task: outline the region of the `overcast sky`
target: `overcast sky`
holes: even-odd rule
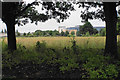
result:
[[[33,24],[35,23],[30,24],[32,23],[29,23],[23,26],[19,26],[19,28],[16,24],[16,30],[17,30],[22,33],[34,32],[36,30],[55,30],[56,29],[57,31],[59,26],[73,27],[77,25],[83,25],[83,23],[81,21],[80,14],[82,9],[81,8],[77,8],[77,6],[75,6],[76,10],[76,11],[71,12],[71,13],[70,17],[63,22],[59,23],[57,23],[57,21],[53,19],[49,19],[48,21],[44,22],[39,22],[38,25]],[[90,20],[91,24],[94,26],[105,26],[105,22],[104,22],[100,20]],[[2,29],[6,29],[6,25],[0,20],[0,32]],[[40,10],[41,8],[41,6],[37,7],[37,10]],[[29,0],[29,2],[32,2],[32,0]],[[90,10],[96,10],[94,8]],[[28,3],[28,0],[27,1]]]

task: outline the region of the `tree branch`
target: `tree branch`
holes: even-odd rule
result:
[[[16,17],[17,17],[23,14],[28,8],[37,3],[35,0],[34,2],[33,2],[30,4],[29,4],[17,14],[16,13]]]
[[[116,3],[116,7],[120,5],[120,0],[117,5]]]

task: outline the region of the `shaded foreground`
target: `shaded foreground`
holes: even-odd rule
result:
[[[17,45],[18,48],[19,49],[11,53],[12,52],[8,51],[6,47],[7,45],[3,42],[3,65],[3,78],[22,78],[26,80],[28,78],[114,78],[119,79],[120,77],[120,61],[113,58],[112,56],[103,54],[104,49],[98,48],[92,48],[88,47],[86,48],[82,48],[76,44],[75,38],[70,40],[71,45],[69,46],[64,46],[60,48],[58,47],[54,48],[48,47],[46,42],[44,41],[39,42],[39,41],[34,44],[35,47],[27,48],[24,46],[20,44]],[[120,42],[118,42],[118,49],[120,50]],[[119,55],[120,55],[120,53],[119,51]]]

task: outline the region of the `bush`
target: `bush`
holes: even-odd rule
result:
[[[2,45],[1,43],[2,47],[2,50],[3,52],[7,50],[8,50],[8,46],[5,42],[5,40],[6,39],[2,38]]]
[[[100,30],[100,34],[101,36],[105,36],[106,34],[106,28],[104,28]]]
[[[36,51],[40,52],[44,52],[46,49],[46,42],[44,41],[43,40],[41,44],[38,40],[36,43]]]
[[[106,56],[108,57],[102,55],[93,53],[92,52],[88,52],[86,53],[82,53],[81,59],[83,62],[83,67],[82,65],[83,69],[84,69],[88,72],[82,76],[83,78],[87,77],[88,78],[114,78],[118,76],[118,73],[117,68],[115,64],[109,63],[110,59],[111,60],[110,56]]]
[[[90,33],[88,32],[86,32],[85,36],[90,36]]]
[[[98,34],[94,35],[96,37],[100,36],[99,32]]]
[[[72,46],[71,47],[73,51],[74,54],[78,54],[78,50],[77,52],[78,49],[78,46],[76,45],[76,41],[74,36],[71,40]]]
[[[98,49],[90,49],[88,45],[89,44],[89,40],[87,40],[86,45],[87,47],[84,49],[79,49],[77,45],[76,44],[75,37],[73,37],[70,42],[71,42],[72,45],[68,47],[64,47],[63,49],[59,48],[54,49],[52,48],[47,48],[45,40],[41,42],[37,41],[36,44],[35,48],[29,48],[29,50],[24,46],[20,44],[17,44],[17,50],[11,53],[9,50],[4,50],[2,56],[3,54],[3,62],[2,67],[6,69],[5,67],[11,68],[12,66],[14,69],[14,66],[24,64],[22,65],[27,66],[26,64],[30,62],[32,62],[33,63],[29,65],[32,66],[37,70],[38,69],[38,73],[39,71],[39,65],[44,67],[46,70],[47,68],[46,72],[48,72],[50,69],[54,74],[54,70],[57,68],[58,71],[56,72],[64,73],[64,75],[73,73],[76,70],[80,70],[77,72],[80,72],[80,75],[79,74],[77,75],[81,76],[84,78],[115,78],[119,76],[118,74],[120,74],[117,72],[120,72],[120,61],[116,61],[109,56],[105,56],[104,57],[102,49],[100,52]],[[29,70],[28,68],[24,70],[26,70],[29,72]],[[52,70],[51,68],[56,68]],[[36,63],[37,65],[37,69],[36,68]],[[49,67],[50,65],[51,67]],[[23,70],[25,69],[21,69]],[[45,73],[47,74],[49,73]]]

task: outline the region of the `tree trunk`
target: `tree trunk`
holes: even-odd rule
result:
[[[103,3],[104,5],[104,11],[105,15],[106,29],[106,41],[105,50],[105,54],[110,54],[110,55],[115,57],[116,59],[118,55],[117,54],[117,28],[116,30],[117,26],[116,28],[117,18],[116,3],[114,2],[105,2]]]
[[[7,21],[5,22],[7,26],[7,35],[8,45],[8,49],[12,51],[16,50],[16,42],[15,29],[15,18],[13,17],[9,17]]]

